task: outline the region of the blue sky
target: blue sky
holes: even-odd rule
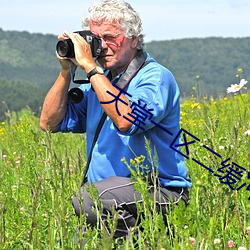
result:
[[[213,36],[220,37],[250,37],[250,0],[127,0],[140,14],[142,19],[144,32],[146,34],[145,41],[148,42],[154,40],[167,40],[187,38],[209,37]],[[89,5],[93,1],[81,0],[11,0],[5,1],[1,0],[0,5],[0,27],[4,30],[15,30],[57,35],[61,33],[65,30],[73,31],[81,29],[81,20],[86,13]]]

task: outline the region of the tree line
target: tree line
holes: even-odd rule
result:
[[[227,38],[211,37],[200,39],[196,38],[160,41],[153,41],[145,45],[146,51],[160,63],[167,67],[174,75],[180,88],[182,97],[188,97],[194,94],[199,97],[204,96],[212,96],[216,98],[220,96],[225,95],[227,87],[239,81],[239,78],[250,79],[250,38]],[[5,113],[8,109],[11,111],[17,111],[25,107],[30,107],[38,116],[44,98],[46,93],[55,80],[60,69],[60,65],[57,61],[55,54],[55,47],[58,39],[54,35],[13,31],[5,31],[0,28],[0,116],[0,120],[4,119]],[[238,69],[242,69],[240,76]]]

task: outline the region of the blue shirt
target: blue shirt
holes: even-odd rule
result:
[[[125,89],[126,93],[131,105],[136,104],[144,107],[148,116],[142,124],[138,119],[126,133],[119,131],[115,125],[109,117],[106,118],[93,151],[88,173],[88,182],[94,182],[99,181],[111,176],[117,176],[130,177],[130,171],[121,159],[125,158],[128,163],[137,156],[143,155],[146,157],[143,164],[152,169],[152,164],[149,158],[146,146],[145,139],[149,140],[152,154],[157,151],[156,158],[158,162],[156,167],[159,175],[160,183],[164,186],[187,187],[191,187],[191,181],[187,176],[187,169],[182,155],[170,148],[170,146],[180,129],[179,123],[180,117],[179,89],[175,80],[171,72],[147,55],[147,61],[151,61],[146,66],[139,70]],[[86,132],[87,138],[87,155],[89,155],[90,150],[97,126],[102,115],[103,110],[97,97],[90,84],[85,84],[80,86],[84,94],[83,100],[77,104],[68,102],[67,112],[65,117],[58,127],[58,131],[81,133]],[[111,82],[115,85],[120,76],[120,74]],[[173,135],[168,134],[164,129],[168,131]],[[115,99],[111,95],[110,100]],[[128,113],[126,117],[131,119]],[[125,119],[122,115],[120,119]]]

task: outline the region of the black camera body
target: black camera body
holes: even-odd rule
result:
[[[91,31],[87,30],[83,30],[85,31],[79,31],[73,32],[80,34],[87,42],[90,45],[92,54],[93,57],[97,58],[100,54],[102,50],[102,44],[101,39],[94,35]],[[66,39],[64,40],[59,40],[56,46],[56,50],[59,56],[64,57],[71,58],[75,58],[74,45],[71,40],[72,39]]]

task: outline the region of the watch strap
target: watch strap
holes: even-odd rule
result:
[[[87,78],[90,79],[93,75],[97,74],[97,69],[96,68],[92,69],[88,74],[87,72]]]
[[[93,69],[88,73],[87,74],[87,78],[90,80],[91,77],[96,74],[102,74],[102,75],[105,73],[98,71],[97,67]]]

